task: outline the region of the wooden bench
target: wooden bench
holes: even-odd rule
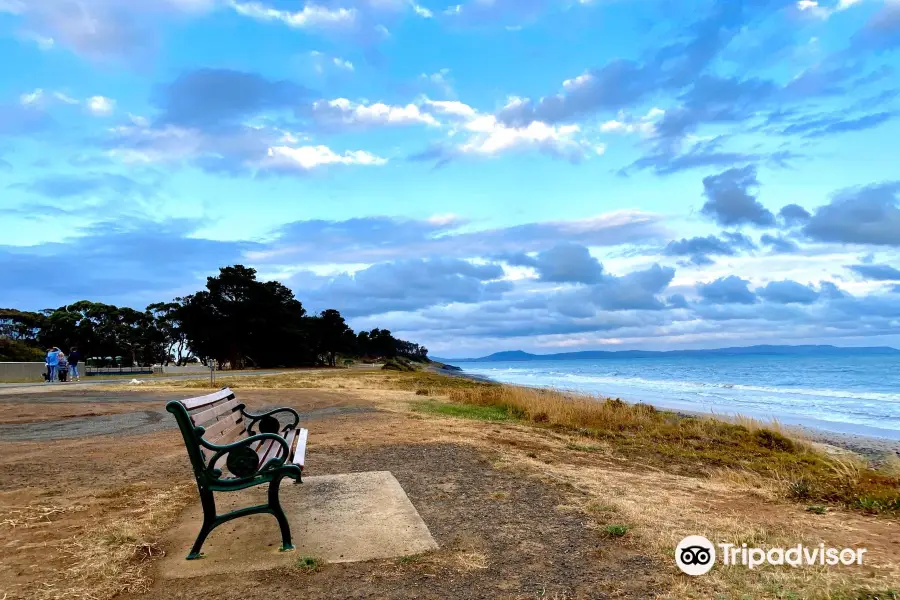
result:
[[[299,414],[291,408],[280,408],[260,414],[248,413],[229,388],[224,389],[204,396],[167,402],[166,409],[174,415],[181,431],[194,472],[204,513],[203,525],[187,559],[199,558],[202,545],[209,534],[215,527],[238,517],[261,513],[273,514],[278,521],[282,538],[282,551],[293,550],[289,525],[279,501],[279,486],[285,476],[302,484],[302,479],[308,430],[299,427]],[[216,511],[214,492],[235,491],[259,485],[269,482],[268,503],[240,509],[219,516]],[[288,415],[293,421],[283,426],[275,415],[281,413]]]

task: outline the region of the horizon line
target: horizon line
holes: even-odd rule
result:
[[[563,354],[576,354],[592,352],[618,353],[633,352],[665,353],[678,352],[696,352],[726,350],[738,348],[756,348],[767,347],[790,348],[813,347],[824,347],[845,350],[873,349],[886,349],[900,352],[900,349],[890,346],[883,345],[877,346],[839,346],[831,344],[754,344],[745,346],[727,346],[711,348],[690,348],[663,350],[629,349],[617,350],[601,350],[597,349],[555,352],[543,354],[535,353],[519,349],[494,351],[479,357],[442,357],[435,357],[450,360],[466,360],[474,358],[485,358],[496,354],[518,352],[540,357],[553,356]]]

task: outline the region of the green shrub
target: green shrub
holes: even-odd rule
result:
[[[766,428],[760,428],[754,434],[754,441],[762,447],[771,450],[789,452],[793,452],[796,448],[793,441],[779,433]]]
[[[297,567],[305,571],[311,572],[318,571],[325,562],[313,557],[302,557],[296,562]]]

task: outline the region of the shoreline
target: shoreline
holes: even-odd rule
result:
[[[869,460],[883,461],[886,455],[900,456],[900,440],[845,432],[836,432],[805,425],[790,425],[779,423],[781,428],[815,444],[822,446],[825,451],[831,454],[838,454],[842,451],[847,451],[860,455]],[[469,373],[458,367],[452,369],[433,367],[434,372],[453,377],[461,377],[472,380],[501,385],[515,385],[497,381],[489,377]],[[688,417],[709,417],[725,421],[729,420],[728,415],[716,414],[700,411],[676,410],[651,403],[649,404],[660,410]],[[552,389],[539,386],[535,386],[541,389]]]

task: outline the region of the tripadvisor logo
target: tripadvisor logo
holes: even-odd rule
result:
[[[692,535],[683,539],[676,548],[675,556],[677,565],[684,573],[694,576],[702,575],[706,573],[713,567],[716,557],[715,547],[707,538],[697,535]]]
[[[719,542],[718,547],[722,562],[726,566],[741,565],[751,569],[764,565],[788,565],[792,567],[811,566],[862,565],[866,548],[826,548],[824,544],[813,547],[806,547],[801,544],[788,548],[774,548],[766,549]],[[711,570],[716,561],[717,554],[716,547],[707,538],[697,535],[692,535],[683,539],[676,547],[675,556],[676,564],[682,572],[694,576],[702,575]]]

